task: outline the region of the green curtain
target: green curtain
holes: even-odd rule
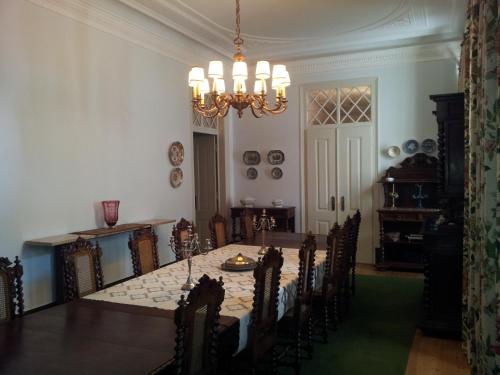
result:
[[[465,190],[464,233],[463,327],[464,343],[471,369],[473,374],[500,374],[500,319],[499,315],[500,273],[499,247],[500,221],[500,152],[499,148],[500,126],[500,45],[499,0],[469,0],[460,67],[460,84],[465,94]]]

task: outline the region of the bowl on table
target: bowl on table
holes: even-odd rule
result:
[[[255,202],[255,198],[251,197],[247,197],[245,198],[240,200],[241,204],[245,207],[254,207]]]

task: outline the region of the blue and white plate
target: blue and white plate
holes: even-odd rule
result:
[[[421,148],[423,152],[428,154],[432,153],[436,150],[437,146],[437,144],[435,140],[431,139],[424,139],[421,144]]]
[[[419,149],[419,145],[418,141],[414,140],[407,140],[403,145],[403,151],[408,154],[415,154]]]

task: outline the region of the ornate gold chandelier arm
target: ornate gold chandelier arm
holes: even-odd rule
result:
[[[265,96],[257,95],[252,95],[251,98],[251,104],[250,102],[252,112],[255,117],[259,118],[266,114],[278,114],[282,113],[286,110],[287,106],[287,102],[286,98],[278,97],[274,108],[270,108]]]
[[[230,95],[218,95],[212,92],[211,97],[211,102],[210,106],[201,105],[201,99],[193,99],[193,108],[199,113],[205,117],[212,118],[217,116],[221,117],[225,117],[227,114],[230,106],[230,102],[231,98]]]

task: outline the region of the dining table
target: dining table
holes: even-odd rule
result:
[[[175,358],[175,327],[174,316],[179,298],[189,292],[181,289],[188,276],[188,260],[182,260],[135,278],[124,281],[71,302],[29,314],[0,326],[0,374],[32,374],[148,374],[157,370],[172,368]],[[246,348],[248,328],[253,304],[254,284],[253,271],[237,272],[224,270],[221,266],[224,261],[240,253],[258,260],[261,240],[258,235],[254,240],[231,244],[205,254],[192,257],[192,278],[197,281],[204,273],[213,278],[223,277],[225,294],[220,314],[220,355],[233,355]],[[295,299],[299,265],[298,250],[306,236],[299,233],[267,233],[266,244],[283,248],[284,261],[281,274],[279,300],[279,319],[292,307]],[[317,287],[322,276],[326,252],[317,251],[315,265],[315,281]],[[317,236],[319,250],[326,248],[326,236]]]

